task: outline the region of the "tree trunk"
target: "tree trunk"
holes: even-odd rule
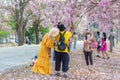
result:
[[[39,44],[40,40],[39,42],[39,32],[38,27],[35,28],[36,40],[36,44]]]
[[[35,20],[33,25],[34,27],[34,29],[36,37],[36,44],[39,44],[40,40],[39,39],[39,28],[38,30],[39,25],[39,21],[37,21]]]
[[[22,32],[23,32],[21,28],[20,29],[19,28],[17,32],[18,36],[18,46],[22,46],[24,42],[23,36],[24,36]]]
[[[25,41],[25,30],[22,30],[22,33],[23,45]]]
[[[110,35],[110,52],[114,51],[113,50],[113,34],[112,36],[113,32],[113,28],[111,28]]]

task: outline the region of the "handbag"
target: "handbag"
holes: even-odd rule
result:
[[[90,44],[90,48],[97,48],[97,42],[91,42]]]

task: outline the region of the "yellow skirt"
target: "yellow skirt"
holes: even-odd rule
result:
[[[33,67],[32,66],[32,70],[34,73],[43,74],[50,74],[51,72],[50,60],[47,50],[45,46],[41,45],[41,46],[38,53],[38,57]]]
[[[32,66],[32,71],[35,73],[46,74],[50,74],[51,72],[50,58],[48,52],[48,48],[53,48],[54,47],[54,43],[53,39],[48,36],[48,34],[45,34],[42,40],[38,53],[38,57],[33,67]]]

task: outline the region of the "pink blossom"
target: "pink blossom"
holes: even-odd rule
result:
[[[107,6],[111,5],[110,4],[109,0],[102,0],[99,2],[99,6],[103,7]]]

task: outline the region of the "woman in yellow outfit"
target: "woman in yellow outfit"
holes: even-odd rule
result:
[[[32,72],[40,74],[50,74],[51,72],[50,57],[51,48],[55,47],[54,46],[54,42],[53,37],[57,36],[59,33],[59,32],[58,28],[53,28],[48,32],[50,33],[45,34],[40,45],[40,47],[38,53],[38,57],[33,67],[32,68]]]

